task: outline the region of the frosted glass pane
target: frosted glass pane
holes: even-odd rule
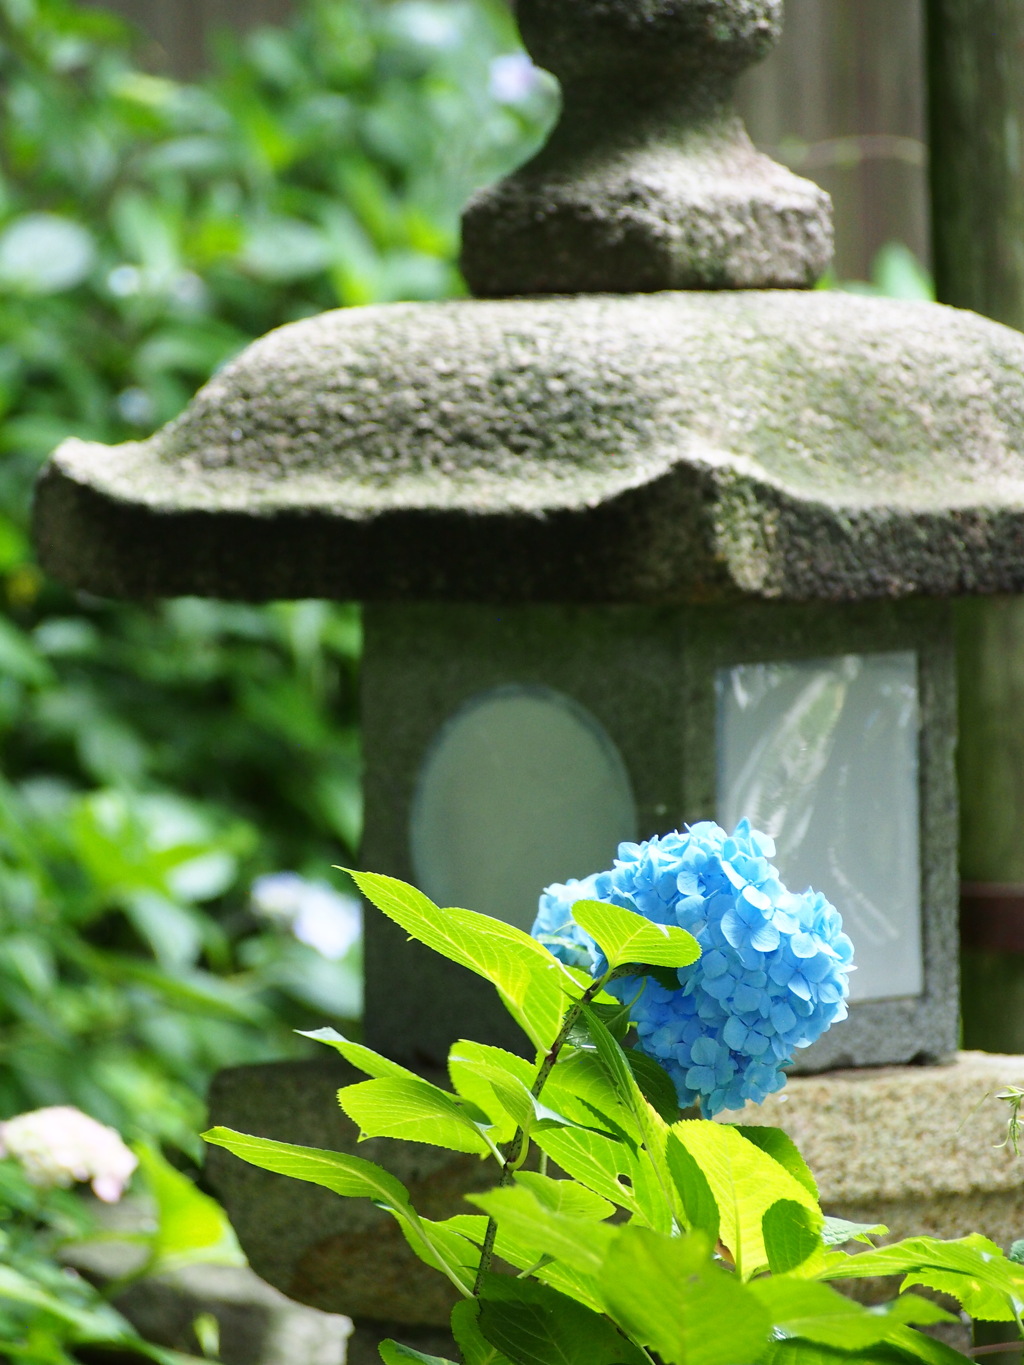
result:
[[[742,815],[777,840],[776,863],[787,886],[798,892],[809,886],[824,893],[839,909],[855,946],[858,969],[851,978],[851,998],[864,1000],[919,995],[922,990],[918,767],[919,709],[916,655],[904,652],[809,661],[742,665],[718,672],[718,817],[729,830]]]
[[[619,842],[636,838],[637,817],[630,781],[619,752],[597,720],[568,697],[546,688],[511,686],[489,691],[470,701],[444,725],[428,753],[418,781],[411,819],[411,852],[416,882],[436,903],[482,911],[529,930],[536,915],[538,898],[545,885],[610,867]]]

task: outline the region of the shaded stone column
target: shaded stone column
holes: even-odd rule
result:
[[[1024,6],[1017,0],[927,0],[928,64],[935,273],[939,299],[1024,330]],[[961,871],[967,887],[964,904],[963,1010],[965,1046],[1007,1051],[1024,1049],[1024,598],[968,599],[958,603],[960,698]]]

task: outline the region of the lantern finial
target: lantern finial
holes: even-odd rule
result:
[[[810,287],[829,265],[832,247],[831,204],[825,193],[755,150],[731,101],[737,75],[768,53],[779,36],[782,0],[518,0],[517,13],[524,42],[535,60],[561,80],[563,115],[546,147],[523,168],[473,199],[464,214],[462,268],[473,292],[480,296],[592,292],[648,292],[665,289]]]

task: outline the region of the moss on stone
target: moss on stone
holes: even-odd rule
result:
[[[113,448],[73,441],[62,446],[40,482],[36,526],[44,562],[58,576],[82,588],[117,596],[203,592],[223,597],[454,598],[491,600],[680,601],[742,596],[834,599],[1021,590],[1024,577],[1024,337],[970,314],[931,305],[832,294],[777,291],[408,304],[345,310],[290,325],[257,342],[204,388],[181,418],[147,442]]]

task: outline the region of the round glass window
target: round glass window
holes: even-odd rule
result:
[[[573,699],[546,687],[511,685],[489,690],[470,700],[444,724],[429,749],[419,776],[411,816],[411,851],[415,879],[424,892],[440,906],[457,906],[487,913],[527,930],[533,925],[540,893],[546,885],[609,867],[619,842],[637,838],[637,815],[630,780],[619,751],[599,722]]]

